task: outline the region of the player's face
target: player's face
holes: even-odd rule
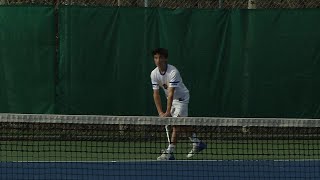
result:
[[[159,54],[155,54],[154,57],[154,61],[156,66],[160,68],[162,68],[166,67],[167,59],[163,56]]]

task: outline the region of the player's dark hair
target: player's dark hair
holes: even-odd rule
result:
[[[165,57],[166,58],[168,58],[168,50],[164,48],[157,48],[153,50],[152,53],[153,56],[157,54],[158,54]]]

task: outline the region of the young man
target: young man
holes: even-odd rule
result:
[[[184,84],[180,75],[179,71],[173,66],[167,63],[168,57],[168,53],[167,49],[161,48],[157,48],[152,52],[155,64],[157,66],[151,73],[151,78],[153,90],[153,94],[154,102],[156,106],[158,113],[160,117],[184,117],[188,116],[189,91]],[[159,160],[175,160],[174,155],[173,155],[177,141],[177,137],[179,133],[183,130],[190,134],[191,134],[190,139],[193,143],[193,147],[187,156],[189,158],[206,148],[206,144],[199,140],[196,136],[196,134],[191,132],[190,127],[189,128],[178,126],[173,126],[172,129],[171,142],[166,150],[164,150],[162,155],[157,158]],[[163,89],[167,97],[167,106],[163,112],[159,91],[159,86]]]

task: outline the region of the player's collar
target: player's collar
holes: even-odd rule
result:
[[[165,75],[168,68],[168,64],[166,64],[166,67],[164,72],[161,72],[160,68],[158,68],[159,72],[161,75]]]

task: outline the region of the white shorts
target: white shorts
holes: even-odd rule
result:
[[[171,109],[171,113],[172,117],[187,117],[188,115],[188,103],[183,103],[178,100],[173,100]]]

